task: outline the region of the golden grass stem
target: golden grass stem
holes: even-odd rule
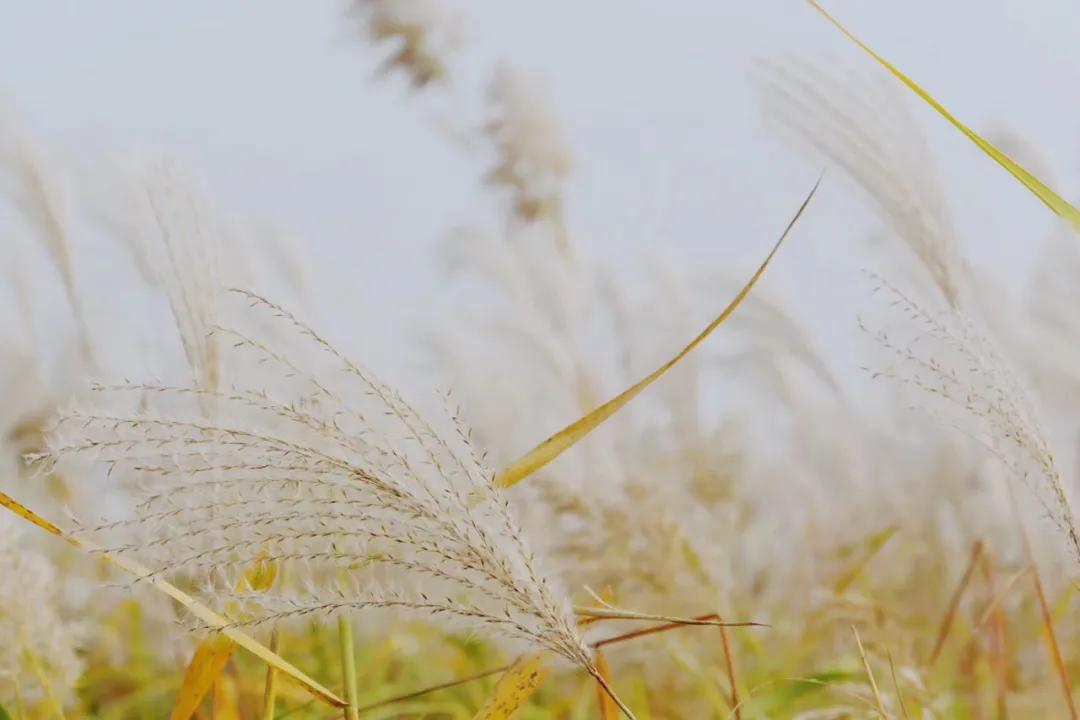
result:
[[[597,699],[601,720],[615,720],[619,712],[617,707],[614,702],[604,688],[598,684],[597,687]],[[602,651],[597,651],[596,656],[596,663],[597,673],[606,679],[610,685],[611,679],[611,673],[605,656]]]
[[[996,612],[1000,612],[1001,603],[1017,583],[1025,576],[1032,572],[1034,568],[1029,565],[1016,572],[1008,579],[1004,585],[988,602],[986,607],[976,622],[976,628],[980,628],[992,620]]]
[[[1006,483],[1010,498],[1012,512],[1020,534],[1024,552],[1032,571],[1033,583],[1039,604],[1049,654],[1061,683],[1070,719],[1077,720],[1077,713],[1071,690],[1071,684],[1066,666],[1062,657],[1053,622],[1052,615],[1030,541],[1017,500],[1013,483],[1007,480]]]
[[[272,665],[267,665],[265,680],[263,702],[263,720],[273,720],[276,712],[276,701],[278,674],[277,669]],[[269,648],[272,652],[279,653],[280,637],[280,632],[277,626],[272,630]]]
[[[731,704],[733,708],[735,720],[742,720],[741,704],[738,686],[734,659],[729,640],[726,627],[721,625],[719,629],[721,637],[722,648],[724,656],[725,667],[730,689]],[[718,613],[717,619],[722,620]]]
[[[932,667],[939,657],[952,627],[962,597],[969,584],[984,549],[983,540],[978,540],[973,545],[969,561],[959,583],[951,596],[946,612],[942,619],[933,648],[928,660],[928,665]]]
[[[344,712],[345,720],[358,720],[359,716],[358,707],[358,689],[356,675],[355,649],[351,619],[344,613],[338,616],[338,624],[341,664],[346,705]]]
[[[889,663],[891,677],[897,698],[904,720],[910,720],[909,716],[897,676],[894,659],[891,651],[887,651],[887,656]]]
[[[656,621],[674,625],[736,627],[769,627],[764,623],[751,621],[729,622],[721,621],[715,613],[694,617],[683,618],[675,616],[659,615],[614,609],[586,607],[575,607],[575,613],[579,616],[604,619],[623,620]]]
[[[864,647],[856,627],[852,624],[851,628],[855,638],[862,663],[868,679],[879,715],[885,720],[889,717],[885,710],[878,686],[869,663]]]
[[[1009,666],[1007,629],[1004,616],[999,604],[995,604],[988,610],[993,621],[989,628],[989,644],[993,667],[997,702],[997,718],[1007,718],[1007,695],[1009,680]],[[992,556],[984,553],[981,564],[991,599],[997,595],[996,573]]]
[[[636,720],[636,717],[630,709],[619,697],[612,686],[608,682],[596,669],[590,668],[589,671],[606,694],[619,708],[626,718],[630,720]]]

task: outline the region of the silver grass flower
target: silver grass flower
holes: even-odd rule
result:
[[[0,703],[15,711],[23,704],[51,703],[57,711],[65,702],[83,670],[76,652],[82,633],[80,627],[63,616],[60,605],[61,583],[58,570],[44,555],[26,546],[21,537],[22,521],[5,512],[0,518],[0,594],[0,682]]]
[[[954,308],[940,313],[926,309],[908,295],[876,276],[871,276],[877,283],[876,290],[887,298],[892,311],[904,319],[899,328],[867,330],[891,360],[884,368],[875,371],[874,375],[887,377],[940,400],[946,418],[981,444],[1007,467],[1014,476],[1025,481],[1049,517],[1066,538],[1069,547],[1080,562],[1080,537],[1062,477],[1037,411],[1021,380],[992,340],[977,329],[972,319]],[[971,427],[972,418],[979,423]]]
[[[489,89],[491,117],[486,127],[486,134],[496,153],[496,163],[487,176],[488,184],[510,192],[515,215],[523,220],[558,219],[562,214],[564,187],[573,168],[572,156],[560,121],[553,109],[550,99],[537,82],[506,66],[500,66],[496,71]]]
[[[771,124],[840,167],[875,206],[890,229],[908,247],[947,301],[955,307],[964,289],[962,253],[932,155],[922,131],[893,85],[865,73],[832,71],[808,62],[771,62],[758,65],[756,78],[765,117]]]
[[[395,391],[351,361],[284,309],[250,292],[238,291],[268,335],[283,325],[302,341],[299,348],[282,349],[254,334],[218,327],[216,336],[231,349],[229,375],[246,382],[220,391],[137,382],[98,388],[93,410],[71,410],[57,419],[50,451],[42,460],[68,461],[86,457],[144,476],[148,494],[134,516],[78,529],[115,553],[133,553],[158,574],[206,579],[207,592],[240,626],[357,610],[395,610],[455,622],[537,650],[548,650],[592,671],[591,652],[578,634],[569,600],[540,570],[506,500],[493,485],[493,474],[473,451],[467,433],[455,419],[456,433],[438,431]],[[288,580],[256,593],[246,574],[262,566]]]

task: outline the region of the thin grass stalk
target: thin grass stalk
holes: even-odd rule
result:
[[[601,720],[615,720],[618,714],[618,710],[609,696],[602,686],[597,684],[597,699],[599,710]],[[611,673],[605,656],[602,651],[596,651],[596,667],[599,675],[611,681]]]
[[[907,708],[903,696],[897,674],[894,659],[891,651],[887,651],[887,655],[891,677],[896,695],[900,708],[902,716],[905,720],[910,720]]]
[[[425,695],[496,675],[502,674],[511,668],[513,664],[507,664],[470,675],[427,687],[416,691],[392,697],[366,705],[357,708],[358,713],[363,713],[390,705],[414,699]]]
[[[1077,720],[1077,713],[1071,690],[1071,684],[1056,635],[1052,615],[1040,574],[1017,501],[1012,483],[1007,482],[1013,514],[1020,533],[1024,552],[1032,571],[1033,583],[1039,604],[1049,654],[1061,683],[1063,692],[1071,720]]]
[[[1008,649],[1009,645],[1006,632],[1006,627],[1003,613],[999,606],[994,606],[991,611],[992,622],[988,630],[990,636],[989,641],[994,674],[997,703],[997,718],[1007,718],[1007,694],[1009,670]],[[985,553],[981,563],[982,569],[991,598],[996,595],[996,573],[992,557]]]
[[[636,720],[636,716],[617,694],[601,673],[590,667],[589,673],[595,678],[597,682],[610,699],[616,704],[628,720]]]
[[[851,628],[855,638],[862,663],[868,679],[873,695],[878,713],[883,720],[888,720],[888,715],[885,710],[879,690],[858,632],[856,627],[852,624]]]
[[[356,677],[355,648],[351,621],[345,613],[338,616],[338,626],[340,646],[341,666],[346,704],[344,711],[345,720],[359,720],[358,703],[358,689]]]
[[[278,676],[277,669],[268,663],[265,678],[263,705],[263,720],[273,720],[276,712],[276,696]],[[272,631],[269,648],[275,653],[279,653],[280,637],[279,627],[274,627]]]
[[[960,581],[950,599],[947,610],[943,618],[931,653],[928,660],[928,665],[932,667],[938,659],[953,624],[962,596],[969,584],[984,549],[983,540],[978,540],[973,544],[969,562]]]
[[[730,645],[726,627],[722,625],[719,627],[726,670],[730,688],[730,697],[735,719],[742,720],[741,705],[737,681],[737,677],[733,655]],[[722,617],[717,614],[717,619],[722,621]]]

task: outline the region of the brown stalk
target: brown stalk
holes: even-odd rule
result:
[[[1064,696],[1071,720],[1077,720],[1077,712],[1072,696],[1070,679],[1058,643],[1049,604],[1030,542],[1019,508],[1012,483],[1007,481],[1013,513],[1020,533],[1026,558],[1031,566],[1033,582],[1038,600],[1049,654],[1061,683]]]
[[[736,720],[742,720],[741,704],[733,655],[731,649],[726,627],[720,626],[720,632],[726,670],[730,688],[730,698]],[[717,619],[721,619],[718,614]]]
[[[481,672],[423,688],[419,690],[385,699],[368,705],[362,706],[356,709],[361,713],[419,697],[502,673],[510,668],[512,664],[506,664]],[[645,636],[685,627],[693,627],[685,622],[674,622],[601,639],[591,645],[594,649],[635,639]],[[710,620],[718,620],[718,615],[714,613],[691,618],[696,623],[703,623]],[[754,625],[758,623],[726,623],[720,627]],[[587,618],[581,624],[591,624],[604,618]]]
[[[948,607],[940,625],[933,649],[928,660],[928,665],[932,667],[936,662],[952,627],[962,596],[969,584],[984,549],[983,540],[979,540],[974,543],[968,564],[958,585],[951,596]]]
[[[1007,636],[1004,615],[999,606],[995,605],[990,610],[993,621],[989,629],[989,645],[995,683],[996,697],[996,714],[998,718],[1005,718],[1007,714],[1007,693],[1009,669]],[[996,575],[993,559],[989,554],[984,554],[981,564],[982,571],[992,599],[996,594]]]

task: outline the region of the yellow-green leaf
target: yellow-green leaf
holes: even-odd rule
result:
[[[162,579],[140,564],[124,557],[111,555],[90,543],[66,533],[58,527],[4,493],[0,491],[0,505],[41,528],[64,539],[73,546],[110,562],[136,577],[143,578],[158,590],[165,593],[184,606],[195,616],[209,625],[220,629],[221,634],[292,678],[319,699],[337,707],[343,707],[347,704],[339,697],[271,650],[231,625],[229,620],[198,601],[172,584]]]
[[[685,357],[700,344],[735,311],[756,284],[814,195],[820,183],[819,178],[781,235],[755,273],[723,311],[696,337],[677,354],[647,376],[618,395],[556,433],[505,468],[497,477],[497,484],[502,487],[509,487],[526,478],[552,461],[587,435],[612,415],[623,407]]]
[[[1068,221],[1075,229],[1080,230],[1080,211],[1031,173],[963,123],[927,92],[904,73],[876,52],[846,28],[815,0],[806,0],[809,4],[854,43],[869,55],[947,120],[984,152],[1004,168],[1026,187],[1054,212]]]
[[[223,635],[216,634],[202,641],[197,648],[186,670],[177,701],[171,716],[171,720],[188,720],[195,712],[201,703],[206,693],[225,667],[236,646],[233,640]]]
[[[525,703],[545,677],[545,671],[542,666],[542,656],[538,654],[522,656],[501,676],[495,687],[493,692],[481,710],[474,716],[474,720],[508,720]]]

